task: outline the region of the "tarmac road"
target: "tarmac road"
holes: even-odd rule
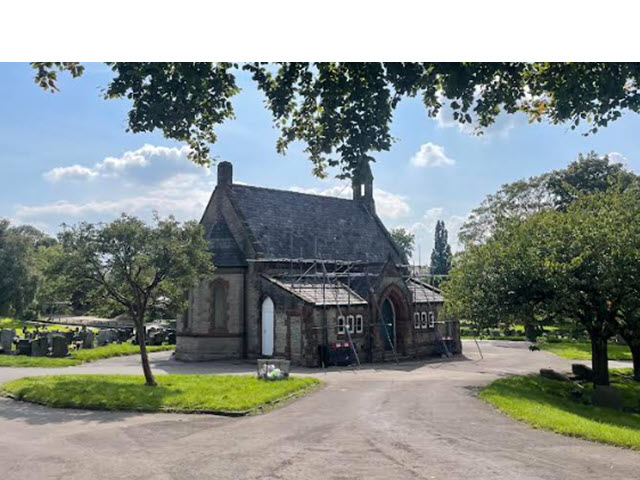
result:
[[[570,362],[545,352],[530,352],[522,342],[481,342],[484,359],[480,361],[474,342],[464,342],[465,356],[451,361],[414,362],[397,365],[369,365],[356,370],[297,369],[297,373],[312,374],[327,382],[323,388],[288,405],[261,415],[237,418],[196,415],[114,413],[51,409],[5,399],[0,400],[0,467],[4,478],[31,479],[307,479],[567,479],[640,479],[640,453],[579,440],[529,428],[506,417],[476,398],[477,388],[503,375],[532,372],[542,367],[568,369]],[[54,373],[140,373],[137,357],[122,357],[65,369],[28,369],[0,368],[0,381],[27,375]],[[186,364],[169,360],[167,351],[152,355],[155,373],[232,373],[253,372],[253,365],[241,363],[220,363]]]

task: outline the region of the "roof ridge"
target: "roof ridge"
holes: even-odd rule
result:
[[[327,199],[331,199],[349,202],[355,203],[352,199],[348,198],[325,195],[314,193],[300,192],[293,190],[284,190],[275,188],[250,185],[242,184],[232,184],[232,188],[240,187],[243,188],[248,188],[260,190],[264,190],[277,192],[284,193],[294,194],[307,196],[316,197]]]

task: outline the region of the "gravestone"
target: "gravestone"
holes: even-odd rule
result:
[[[556,371],[552,369],[549,369],[543,368],[541,369],[540,370],[540,376],[552,380],[569,382],[571,381],[569,377],[568,376]]]
[[[2,329],[0,333],[0,345],[2,348],[3,353],[7,354],[11,354],[13,340],[16,334],[15,329]]]
[[[19,339],[17,343],[17,354],[20,355],[31,355],[31,340],[26,338],[22,338],[24,339]]]
[[[592,368],[582,364],[572,364],[572,372],[578,380],[591,381],[593,380],[593,372]]]
[[[118,336],[118,341],[121,342],[125,342],[129,340],[133,335],[133,329],[131,328],[121,328],[117,330]]]
[[[93,331],[88,329],[85,333],[83,343],[83,348],[90,349],[94,347],[94,338],[95,336]]]
[[[31,356],[38,357],[45,356],[48,352],[48,341],[47,337],[40,337],[31,341]]]
[[[107,330],[101,329],[98,333],[96,339],[97,337],[97,345],[98,347],[107,345],[109,342],[109,333]]]
[[[54,335],[52,338],[52,352],[51,356],[59,358],[68,356],[68,347],[67,340],[66,336],[62,335]]]
[[[165,339],[165,331],[161,329],[150,329],[147,333],[147,343],[150,345],[162,345]]]

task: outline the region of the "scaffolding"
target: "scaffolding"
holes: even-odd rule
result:
[[[322,307],[322,325],[312,328],[321,330],[322,339],[321,344],[328,348],[329,344],[328,332],[333,330],[339,332],[343,329],[357,367],[361,367],[361,360],[355,344],[351,329],[355,329],[355,319],[358,315],[352,315],[352,308],[356,305],[362,306],[362,299],[368,305],[369,321],[363,324],[362,331],[367,333],[368,346],[367,351],[369,357],[373,358],[374,339],[379,328],[390,349],[393,360],[399,365],[399,358],[396,344],[397,340],[396,323],[389,323],[385,321],[382,311],[382,305],[376,294],[371,277],[377,278],[381,270],[370,271],[384,265],[378,262],[361,261],[327,260],[318,254],[312,259],[286,259],[289,272],[272,275],[274,279],[286,286],[288,290],[303,298],[311,290],[314,303]],[[411,291],[412,301],[412,315],[417,311],[417,301],[416,290],[419,284],[426,288],[433,288],[416,278],[414,269],[409,269],[410,274],[402,279]],[[354,292],[352,285],[353,280],[363,281],[367,291],[367,298],[363,298]],[[445,354],[449,357],[451,353],[438,329],[434,323],[434,330],[437,341],[441,343]],[[329,318],[327,310],[334,307],[337,311],[336,317]],[[427,295],[428,310],[435,313],[434,305]],[[348,317],[354,318],[354,324],[348,325]],[[341,325],[338,321],[339,317],[345,320]],[[392,339],[390,328],[394,329]],[[356,296],[358,301],[353,301]]]

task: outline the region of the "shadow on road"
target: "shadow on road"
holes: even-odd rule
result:
[[[43,425],[48,424],[77,422],[88,423],[97,423],[101,424],[113,422],[118,422],[128,418],[142,415],[141,413],[121,412],[114,412],[91,410],[86,410],[54,408],[37,405],[31,403],[2,398],[0,401],[0,418],[7,420],[23,420],[32,425]]]

